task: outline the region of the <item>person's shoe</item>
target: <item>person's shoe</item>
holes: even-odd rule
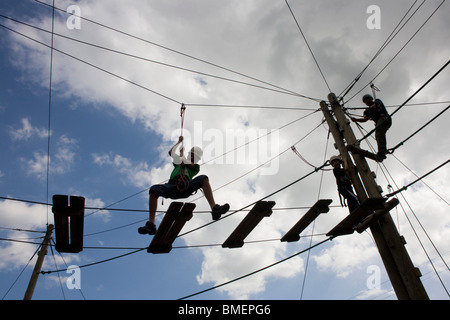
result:
[[[145,235],[146,234],[152,235],[156,234],[157,229],[155,224],[149,221],[147,221],[144,227],[139,227],[138,229],[138,233],[141,234]]]
[[[211,212],[213,221],[214,220],[216,220],[220,219],[221,215],[226,213],[229,209],[230,208],[229,204],[225,204],[221,206],[219,205],[215,205]]]

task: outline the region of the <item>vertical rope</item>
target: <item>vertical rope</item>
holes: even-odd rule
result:
[[[51,129],[51,121],[52,99],[52,86],[53,64],[54,31],[55,17],[55,0],[53,0],[52,11],[52,24],[51,43],[50,66],[49,86],[49,90],[48,119],[48,126],[47,149],[47,156],[46,179],[46,197],[47,205],[49,204],[49,182],[50,160],[50,151]],[[47,206],[47,226],[49,225],[49,206]]]
[[[180,164],[179,172],[179,176],[180,176],[177,183],[177,190],[181,192],[186,191],[189,186],[189,181],[185,174],[184,173],[184,164],[182,161]],[[181,120],[181,125],[180,136],[183,136],[184,121],[185,115],[186,107],[183,103],[181,106],[180,114]],[[184,150],[184,138],[181,144],[180,150]]]
[[[310,257],[310,249],[307,254],[305,270],[305,273],[303,279],[302,288],[300,298],[300,300],[303,300],[303,295],[305,287],[306,280]],[[324,153],[323,162],[325,163],[327,155],[329,140],[331,131],[329,129],[327,136],[327,140]],[[322,169],[319,185],[317,200],[319,200],[322,186],[323,178],[324,171]],[[312,247],[313,234],[314,234],[316,220],[314,220],[312,226],[312,230],[310,239],[309,246]]]
[[[378,92],[380,91],[371,81],[370,86],[371,89],[372,91],[374,101],[376,98],[376,94],[377,90]]]

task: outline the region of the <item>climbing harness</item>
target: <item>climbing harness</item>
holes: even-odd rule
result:
[[[182,192],[188,189],[189,185],[189,181],[185,174],[181,171],[184,169],[183,163],[181,164],[180,165],[180,171],[179,178],[177,184],[177,190],[181,192]]]

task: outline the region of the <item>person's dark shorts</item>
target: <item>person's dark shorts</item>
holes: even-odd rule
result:
[[[199,175],[190,181],[189,186],[185,191],[180,192],[177,188],[177,181],[169,181],[169,183],[163,184],[154,185],[150,188],[149,192],[153,192],[160,196],[164,198],[177,199],[187,198],[193,194],[201,188],[203,184],[204,179],[208,179],[206,175]]]

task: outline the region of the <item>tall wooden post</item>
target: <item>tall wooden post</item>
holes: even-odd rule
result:
[[[404,245],[405,243],[404,238],[400,236],[390,214],[387,209],[387,213],[376,218],[370,226],[371,231],[391,282],[398,299],[405,300],[420,300],[429,299],[420,279],[420,271],[414,266]],[[334,94],[330,93],[328,97],[331,107],[331,112],[325,102],[321,102],[321,107],[341,155],[341,157],[349,159],[348,146],[359,148],[359,144],[352,130],[339,102]],[[382,198],[381,191],[377,184],[365,158],[357,152],[351,151],[352,158],[354,159],[359,176],[351,169],[350,176],[358,196],[361,202],[368,198]],[[333,112],[335,119],[331,116]],[[362,181],[364,188],[361,184]]]
[[[335,141],[335,148],[338,149],[342,159],[347,159],[349,167],[349,171],[348,173],[360,201],[360,203],[364,202],[368,197],[365,190],[363,185],[358,175],[358,172],[355,167],[352,160],[347,151],[345,143],[343,139],[342,130],[339,126],[337,121],[333,117],[328,107],[328,105],[324,100],[320,104],[321,108],[329,127],[329,129],[332,134]]]
[[[26,291],[24,296],[24,300],[31,300],[32,298],[37,281],[43,264],[45,256],[47,253],[48,244],[49,244],[52,232],[54,228],[54,227],[51,223],[47,228],[46,234],[42,243],[40,251],[38,253],[38,257]]]

